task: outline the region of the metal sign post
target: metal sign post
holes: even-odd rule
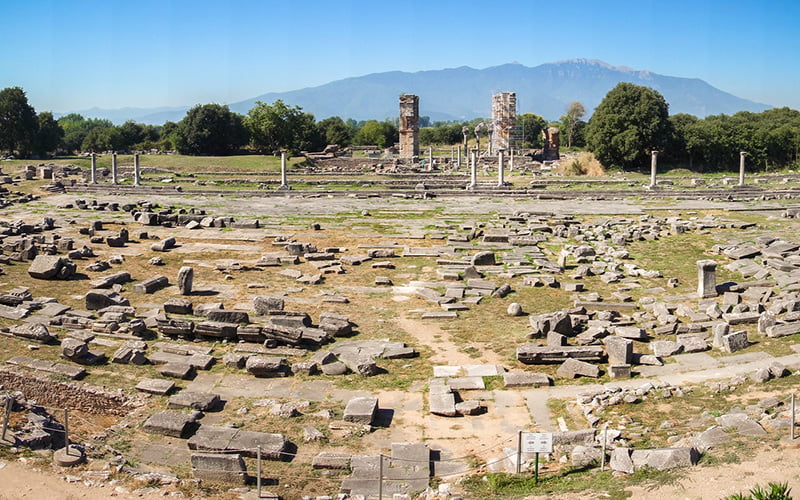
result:
[[[521,453],[535,453],[535,465],[534,474],[535,484],[538,484],[539,458],[539,453],[552,453],[553,443],[553,433],[532,433],[520,432],[519,441],[520,443],[518,457],[518,472],[520,469]]]

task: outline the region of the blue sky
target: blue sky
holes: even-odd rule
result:
[[[0,87],[22,86],[36,110],[61,112],[91,108],[152,107],[236,102],[265,93],[320,85],[338,79],[391,70],[415,71],[464,66],[479,68],[514,62],[530,66],[566,59],[587,58],[673,76],[699,78],[727,92],[770,105],[800,108],[800,28],[800,2],[792,1],[577,0],[570,2],[508,0],[504,3],[439,0],[368,1],[296,0],[273,1],[147,0],[127,1],[0,0]]]

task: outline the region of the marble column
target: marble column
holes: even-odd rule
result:
[[[739,174],[739,185],[740,187],[745,185],[745,157],[747,153],[743,151],[740,151]]]
[[[651,176],[649,188],[655,188],[657,184],[656,180],[657,164],[657,159],[658,151],[654,150],[651,153]]]
[[[477,157],[478,149],[472,149],[471,153],[470,162],[470,182],[467,189],[475,189],[477,185]]]
[[[117,155],[115,151],[113,154],[112,152],[112,183],[114,184],[118,184],[118,170]]]
[[[281,151],[281,184],[278,189],[287,190],[291,189],[288,184],[287,173],[287,159],[285,151]]]
[[[504,178],[504,149],[500,148],[498,150],[498,187],[503,187],[505,183]]]
[[[134,156],[134,186],[141,186],[140,165],[140,156],[137,152]]]
[[[96,155],[93,151],[93,153],[91,153],[91,181],[92,185],[97,183],[97,179],[96,174],[97,172]]]
[[[457,147],[457,151],[456,168],[460,170],[462,158],[461,151],[461,146]]]
[[[696,263],[698,270],[698,298],[708,298],[717,296],[716,285],[716,269],[717,263],[713,260],[708,259],[696,261]]]

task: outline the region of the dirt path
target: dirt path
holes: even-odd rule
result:
[[[80,475],[79,471],[53,468],[37,469],[22,463],[1,461],[2,467],[0,471],[0,500],[34,499],[63,500],[83,499],[92,500],[101,500],[112,497],[124,500],[165,498],[160,494],[150,494],[142,495],[125,492],[107,484],[102,487],[88,487],[82,482],[69,483],[62,478],[68,475]]]
[[[459,345],[453,341],[449,332],[440,328],[437,324],[425,322],[407,317],[400,317],[397,321],[399,326],[416,339],[421,344],[430,347],[433,352],[430,358],[431,365],[446,365],[457,366],[482,364],[499,365],[504,364],[499,355],[491,351],[483,351],[480,357],[472,357],[459,349]]]

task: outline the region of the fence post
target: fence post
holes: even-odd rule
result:
[[[792,440],[796,439],[795,438],[795,396],[792,392],[791,399],[791,404],[790,435]]]
[[[378,499],[383,500],[383,455],[382,452],[379,456],[379,474],[378,495]]]
[[[70,449],[69,444],[70,446],[69,435],[69,423],[68,410],[66,407],[64,410],[64,433],[65,445],[66,455],[69,455]]]
[[[262,498],[262,491],[261,487],[262,483],[262,449],[260,444],[257,448],[257,488],[258,498]]]
[[[516,474],[520,474],[521,472],[522,445],[522,435],[523,431],[519,429],[518,434],[517,446],[516,467]]]

